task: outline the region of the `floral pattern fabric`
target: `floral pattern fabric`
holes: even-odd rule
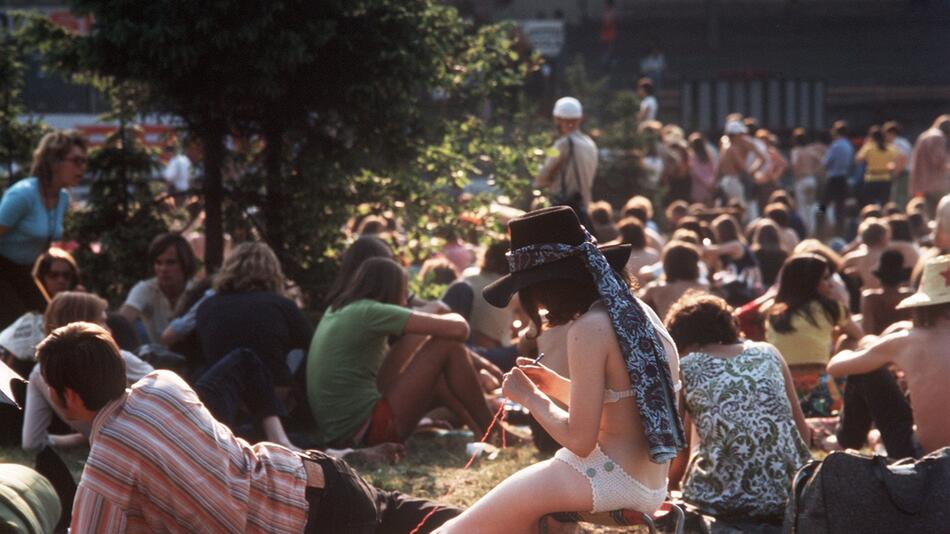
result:
[[[585,229],[585,241],[579,245],[555,244],[529,245],[508,253],[507,257],[511,272],[517,272],[537,267],[566,257],[580,257],[592,276],[607,310],[624,358],[649,446],[651,461],[661,464],[672,459],[685,445],[682,423],[677,415],[673,382],[665,351],[653,324],[631,294],[628,286],[613,270],[596,245],[596,241]]]
[[[687,410],[700,438],[698,452],[690,461],[683,487],[683,499],[707,513],[716,516],[772,517],[783,513],[791,480],[798,468],[810,459],[810,454],[797,429],[787,395],[781,364],[781,355],[769,344],[747,342],[742,353],[732,358],[719,358],[703,353],[691,353],[680,360]]]

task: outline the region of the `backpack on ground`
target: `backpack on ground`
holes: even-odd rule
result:
[[[895,532],[950,533],[950,447],[944,447],[916,461],[910,458],[891,463],[883,456],[870,457],[852,452],[840,451],[831,453],[822,461],[813,461],[802,467],[795,477],[787,506],[783,531],[788,534],[889,533]]]

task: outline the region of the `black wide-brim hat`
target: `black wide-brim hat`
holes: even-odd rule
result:
[[[544,244],[565,244],[575,246],[585,242],[585,232],[572,208],[564,206],[557,206],[528,213],[509,221],[508,226],[512,253],[525,246]],[[503,308],[507,306],[513,294],[520,290],[537,282],[560,279],[569,280],[584,280],[592,277],[581,257],[569,257],[543,264],[533,268],[505,275],[484,288],[482,294],[487,302],[496,307]],[[632,245],[623,244],[598,247],[614,270],[622,271],[625,267],[632,249]]]

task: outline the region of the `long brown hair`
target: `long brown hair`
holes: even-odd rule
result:
[[[840,308],[837,302],[821,295],[818,289],[823,277],[832,275],[829,265],[823,257],[816,254],[802,254],[793,256],[786,261],[780,273],[779,287],[774,304],[769,311],[768,320],[772,327],[779,333],[793,333],[794,329],[791,323],[793,317],[799,313],[810,323],[817,326],[817,320],[812,313],[811,302],[819,302],[822,311],[833,325],[840,319]]]
[[[407,275],[403,267],[390,258],[376,257],[365,260],[359,268],[347,287],[329,305],[334,310],[338,310],[357,300],[367,299],[389,304],[404,305],[406,296]]]

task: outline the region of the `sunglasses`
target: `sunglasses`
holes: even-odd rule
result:
[[[47,272],[45,276],[49,278],[60,278],[69,279],[73,276],[71,271],[58,271],[52,270]]]
[[[76,167],[85,166],[88,164],[88,158],[85,156],[73,156],[64,160],[70,162],[74,164]]]

